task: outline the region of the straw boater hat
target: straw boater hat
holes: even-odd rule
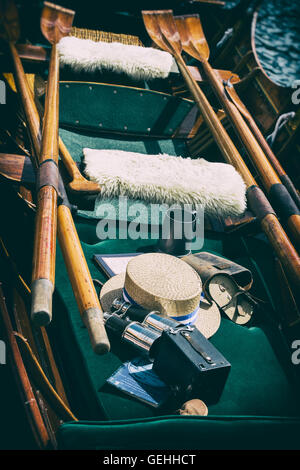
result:
[[[192,267],[177,257],[161,253],[147,253],[132,258],[127,265],[126,272],[114,276],[106,282],[101,290],[100,297],[101,305],[104,311],[109,312],[114,299],[120,298],[151,311],[158,311],[161,315],[170,317],[186,325],[195,325],[206,338],[210,337],[219,329],[221,317],[219,310],[215,303],[210,304],[202,295],[202,283],[200,277]]]

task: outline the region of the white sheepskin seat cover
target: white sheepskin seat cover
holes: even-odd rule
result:
[[[103,42],[97,42],[87,39],[82,39],[70,36],[61,39],[58,45],[58,49],[61,65],[68,65],[76,71],[88,71],[93,72],[97,70],[102,71],[110,71],[127,74],[134,79],[140,80],[141,79],[146,80],[158,78],[166,78],[169,74],[172,67],[173,61],[171,54],[156,49],[132,45],[127,45],[116,42],[109,43]]]
[[[124,196],[135,199],[140,199],[150,203],[164,204],[182,204],[201,205],[207,213],[225,217],[243,214],[246,208],[246,187],[244,181],[231,164],[208,162],[202,158],[194,159],[171,156],[167,154],[149,155],[117,150],[100,150],[83,148],[85,167],[85,173],[91,180],[95,181],[101,185],[101,197],[113,197]]]

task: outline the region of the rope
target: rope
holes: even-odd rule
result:
[[[289,120],[294,118],[295,116],[295,112],[291,112],[285,113],[279,116],[277,120],[275,125],[274,130],[270,135],[266,137],[266,140],[271,148],[274,145],[275,141],[280,130]]]
[[[223,36],[220,40],[216,45],[216,49],[221,48],[228,39],[232,37],[233,33],[233,28],[228,28],[225,32]]]

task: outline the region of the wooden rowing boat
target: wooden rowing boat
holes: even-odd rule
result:
[[[246,221],[226,221],[218,216],[205,219],[204,245],[202,249],[236,262],[251,270],[253,276],[252,295],[259,300],[259,307],[249,325],[238,325],[222,315],[221,327],[210,340],[231,363],[232,367],[221,398],[217,403],[208,405],[208,416],[180,416],[173,410],[158,410],[111,388],[106,381],[132,355],[132,351],[115,341],[111,343],[111,351],[102,356],[95,354],[91,346],[88,332],[81,320],[62,249],[57,247],[53,318],[50,326],[40,327],[30,323],[31,275],[35,211],[35,174],[29,159],[31,149],[24,114],[18,98],[9,61],[5,54],[1,63],[2,78],[6,83],[6,102],[1,120],[0,170],[1,216],[0,239],[0,296],[1,340],[5,342],[9,364],[0,366],[0,372],[10,385],[1,392],[0,406],[3,430],[13,422],[14,436],[8,431],[6,448],[167,450],[194,449],[300,449],[297,434],[300,420],[299,393],[299,294],[272,245],[263,234],[257,219],[251,213]],[[59,116],[59,135],[69,155],[60,159],[60,170],[64,179],[76,228],[89,271],[99,295],[99,282],[106,282],[107,276],[93,261],[94,254],[123,254],[144,251],[153,246],[153,240],[146,236],[137,240],[119,238],[100,240],[97,234],[98,217],[94,207],[97,196],[95,185],[89,193],[87,176],[82,174],[82,148],[114,149],[149,154],[163,153],[195,157],[200,155],[211,161],[223,160],[177,71],[165,83],[161,80],[149,88],[143,83],[126,83],[119,78],[102,80],[84,78],[68,71],[59,82],[60,111]],[[214,68],[232,70],[240,76],[237,88],[252,114],[259,108],[257,123],[266,136],[279,114],[285,111],[282,99],[288,92],[273,84],[262,71],[253,52],[245,55],[246,59],[238,59],[248,40],[249,29],[244,25],[239,30],[244,33],[235,37],[232,57],[221,51],[214,53]],[[48,66],[46,48],[35,45],[18,48],[27,72],[27,79],[40,110],[43,103],[45,70]],[[288,122],[277,143],[280,157],[297,146]],[[220,121],[231,134],[229,124],[221,109],[212,101]],[[199,76],[200,88],[211,101],[212,96],[205,81]],[[208,14],[209,24],[219,21],[215,4],[213,14]],[[221,35],[221,28],[218,36],[209,35],[212,46]],[[228,22],[240,23],[233,14],[228,16]],[[195,4],[191,11],[187,5],[184,13],[194,13]],[[136,31],[143,29],[140,17]],[[68,186],[78,176],[78,185]],[[242,92],[245,86],[251,93]],[[261,100],[262,89],[266,93]],[[11,399],[5,399],[11,392]]]

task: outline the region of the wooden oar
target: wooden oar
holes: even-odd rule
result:
[[[103,320],[103,314],[95,288],[84,256],[80,242],[73,220],[66,194],[60,178],[60,190],[63,194],[58,209],[58,237],[78,307],[84,323],[88,330],[94,350],[97,354],[102,354],[108,351],[110,347],[106,333]],[[39,114],[37,109],[21,62],[17,53],[16,56],[15,79],[22,102],[27,122],[29,134],[33,143],[33,153],[39,155],[41,146],[40,121]],[[16,180],[21,174],[25,177],[23,171],[24,166],[28,168],[28,164],[21,156],[19,164],[15,161],[15,169],[10,174],[8,166],[3,163],[0,167],[0,171],[4,175]],[[31,154],[32,166],[37,166],[37,160]],[[10,159],[15,158],[10,155]]]
[[[29,62],[44,63],[49,60],[46,49],[41,46],[35,46],[31,44],[16,44],[16,48],[21,59]],[[215,69],[215,72],[219,75],[221,80],[227,81],[236,78],[236,81],[240,81],[238,75],[228,70],[221,70]],[[196,81],[200,82],[207,81],[206,77],[201,75],[198,66],[188,66],[188,68],[192,74]],[[39,75],[39,79],[41,82],[41,78]]]
[[[31,315],[33,320],[40,325],[45,325],[51,321],[52,313],[52,295],[54,288],[55,254],[56,240],[57,206],[57,164],[55,144],[57,123],[51,122],[57,113],[58,106],[57,93],[55,93],[55,79],[54,75],[55,55],[53,53],[49,75],[51,86],[46,105],[52,112],[45,116],[43,154],[33,154],[35,166],[37,168],[40,182],[37,188],[37,208],[35,234],[32,277],[32,310]],[[16,70],[23,68],[14,44],[19,36],[18,12],[13,2],[8,0],[0,3],[1,22],[3,27],[5,40],[7,39]],[[17,83],[20,90],[24,107],[32,98],[25,79]],[[31,136],[33,147],[37,148],[40,137],[40,128]],[[34,127],[34,114],[27,114],[29,127]],[[16,73],[17,81],[20,74]],[[50,186],[50,177],[53,182]],[[41,168],[38,167],[41,162]],[[49,151],[49,159],[47,154]]]
[[[82,319],[88,330],[94,351],[98,354],[102,354],[109,350],[109,344],[105,330],[102,317],[102,312],[97,295],[86,261],[74,223],[71,211],[71,207],[61,177],[59,177],[59,190],[60,200],[58,210],[58,237],[71,283]],[[22,155],[12,154],[0,154],[0,174],[6,178],[20,184],[32,184],[35,179],[35,175],[30,158]]]
[[[27,84],[26,78],[21,61],[17,52],[15,44],[18,39],[20,34],[18,12],[13,1],[11,0],[0,0],[0,37],[7,41],[11,55],[15,71],[15,81],[21,97],[24,110],[26,110],[26,104],[31,101],[33,98]],[[37,115],[28,113],[26,116],[27,123],[30,128],[36,128],[36,132],[31,135],[33,148],[38,148],[38,141],[41,137],[40,125],[36,126]],[[31,157],[35,159],[35,167],[37,168],[39,164],[39,155],[34,155]]]
[[[183,49],[189,54],[200,61],[207,77],[216,95],[222,104],[233,126],[241,140],[258,171],[261,177],[262,182],[276,211],[281,219],[285,221],[295,239],[300,247],[300,212],[298,206],[300,202],[298,194],[291,181],[286,174],[274,154],[256,125],[254,120],[234,91],[233,87],[225,86],[213,70],[208,61],[210,52],[209,47],[205,38],[199,16],[197,15],[187,15],[185,16],[175,17],[175,22],[181,38]],[[254,135],[243,118],[246,118],[253,130],[255,135]],[[291,189],[292,195],[288,190]],[[287,187],[284,185],[287,181]]]
[[[186,65],[181,56],[181,46],[180,37],[175,24],[171,10],[165,11],[142,11],[144,23],[149,35],[156,44],[162,49],[173,54],[190,91],[201,112],[204,119],[223,155],[226,161],[234,166],[243,178],[247,187],[247,196],[249,207],[261,222],[261,226],[282,263],[291,282],[299,288],[300,284],[300,260],[298,254],[291,243],[263,192],[257,185],[247,166],[230,138],[204,94],[195,81],[190,75]]]
[[[37,170],[37,202],[32,277],[32,301],[31,318],[37,325],[47,325],[52,319],[52,296],[54,288],[56,241],[57,215],[58,169],[57,170],[58,156],[58,54],[56,48],[56,43],[61,38],[69,33],[73,20],[74,12],[50,5],[46,3],[42,15],[41,28],[45,36],[52,44],[49,69],[49,76],[45,104],[41,151],[33,153],[34,165]],[[28,105],[33,99],[32,95],[24,78],[23,68],[15,46],[19,33],[18,13],[13,1],[1,1],[1,21],[4,27],[4,35],[8,42],[15,68],[16,83],[21,95],[24,109],[29,110]],[[35,131],[30,134],[34,150],[38,148],[41,137],[40,127],[37,123],[38,114],[31,109],[25,114],[29,128]]]
[[[31,162],[30,158],[25,156],[16,154],[12,154],[0,153],[0,174],[6,178],[18,183],[21,184],[35,185],[36,181],[35,173]]]
[[[69,189],[74,193],[79,192],[79,193],[96,194],[101,191],[101,187],[97,183],[88,180],[82,175],[64,143],[62,139],[59,136],[59,153],[62,160],[66,168],[71,180],[68,184]],[[42,77],[39,77],[38,86],[42,88],[43,86],[46,90],[46,83],[42,81]],[[43,109],[38,101],[39,106],[37,106],[38,112],[41,118]],[[31,90],[34,96],[34,86]]]
[[[49,442],[49,434],[40,409],[38,404],[28,376],[25,367],[22,356],[15,337],[11,318],[6,303],[1,282],[0,285],[0,315],[3,322],[4,328],[1,328],[1,333],[5,332],[6,336],[5,340],[9,351],[8,357],[11,362],[12,369],[16,375],[16,383],[20,390],[22,399],[26,405],[26,412],[31,421],[35,435],[38,440],[39,447],[45,449]]]
[[[101,190],[101,186],[92,181],[87,180],[81,173],[61,138],[59,136],[59,154],[66,168],[71,180],[68,184],[70,190],[75,193],[98,194]],[[30,80],[28,80],[28,76],[23,73],[22,63],[20,61],[20,56],[18,57],[14,54],[12,58],[16,62],[15,67],[15,73],[16,83],[11,74],[4,74],[8,84],[14,92],[20,91],[21,89],[20,84],[28,83],[31,94],[26,98],[26,102],[32,102],[32,96],[35,97],[35,80],[37,76],[30,74]],[[40,121],[42,118],[44,110],[37,97],[35,103],[38,113],[34,112],[29,116],[26,117],[27,122],[29,122],[29,127],[31,122],[31,128],[34,127],[37,129],[37,134],[35,139],[39,139],[40,130],[39,132]],[[46,82],[43,81],[41,77],[39,77],[38,86],[39,88],[46,89]],[[32,132],[33,136],[35,136],[36,132]]]
[[[224,87],[228,95],[237,108],[243,116],[247,122],[249,126],[269,160],[273,167],[276,171],[282,183],[286,188],[290,194],[294,201],[297,206],[298,210],[300,210],[300,198],[299,194],[290,178],[285,171],[269,145],[267,141],[261,132],[254,119],[237,93],[236,89],[234,88],[232,80],[224,80]]]
[[[59,93],[58,89],[59,75],[59,60],[56,46],[60,39],[68,34],[72,26],[74,12],[49,3],[45,1],[41,19],[41,29],[44,36],[51,44],[51,51],[47,87],[45,101],[45,107],[42,134],[41,150],[39,156],[39,162],[37,182],[37,197],[36,224],[33,257],[32,283],[31,287],[32,297],[31,319],[36,325],[46,325],[52,320],[52,296],[54,288],[55,270],[57,215],[58,175],[58,159],[59,155],[58,142]]]
[[[252,131],[273,167],[276,171],[282,183],[287,188],[299,211],[300,209],[300,197],[296,189],[267,142],[247,108],[238,95],[231,81],[225,79],[218,74],[216,70],[211,68],[208,62],[210,52],[208,44],[205,37],[199,15],[196,14],[192,15],[186,15],[174,17],[176,25],[180,35],[183,48],[187,53],[201,62],[205,70],[209,69],[211,74],[207,74],[208,80],[211,80],[212,70],[214,78],[222,82],[226,93],[222,93],[222,100],[228,101],[228,96],[240,113],[246,120]],[[235,75],[235,84],[237,82]]]
[[[101,188],[99,184],[88,180],[82,175],[64,143],[60,137],[59,140],[59,153],[62,160],[71,178],[71,180],[68,184],[69,189],[75,193],[79,193],[96,194],[101,192]]]

